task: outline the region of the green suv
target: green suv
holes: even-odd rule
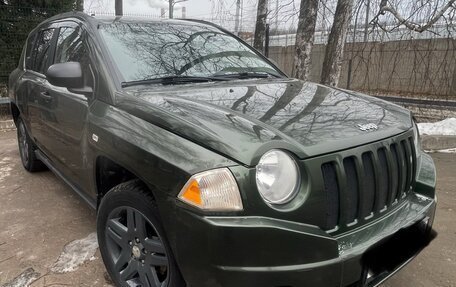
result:
[[[431,241],[436,201],[435,193],[436,175],[432,159],[421,150],[417,128],[410,112],[398,106],[364,95],[289,78],[266,58],[224,29],[202,21],[180,20],[156,21],[124,18],[96,18],[80,13],[66,13],[45,21],[30,33],[17,68],[11,74],[9,84],[12,114],[17,127],[20,154],[24,168],[31,172],[47,167],[60,177],[97,212],[98,239],[103,260],[114,283],[118,286],[219,287],[376,286],[400,269]]]

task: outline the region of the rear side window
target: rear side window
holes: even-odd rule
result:
[[[33,48],[35,37],[36,39],[36,35],[35,33],[31,35],[30,35],[28,39],[27,38],[26,48],[25,59],[25,63],[26,69],[32,69],[33,60],[32,55]]]
[[[49,58],[51,51],[52,40],[55,29],[49,29],[41,31],[36,41],[34,52],[32,56],[33,58],[32,70],[44,74],[49,66]]]

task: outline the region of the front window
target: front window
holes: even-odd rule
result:
[[[44,75],[49,65],[49,57],[51,44],[55,29],[47,29],[42,31],[41,31],[37,39],[32,57],[32,62],[31,69]]]
[[[175,76],[198,77],[213,77],[245,73],[262,73],[274,76],[281,76],[282,74],[251,49],[234,38],[215,28],[190,22],[183,24],[174,22],[130,23],[117,22],[100,25],[100,32],[125,82],[137,81]]]

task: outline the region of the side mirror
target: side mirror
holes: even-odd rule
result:
[[[83,88],[84,86],[82,71],[81,66],[79,62],[66,62],[64,63],[58,63],[50,66],[46,72],[46,76],[49,83],[55,86],[64,87],[70,89],[74,89]]]
[[[50,84],[56,86],[63,87],[67,88],[70,92],[78,94],[82,94],[88,97],[92,96],[93,92],[92,88],[88,86],[84,86],[84,81],[81,66],[79,62],[66,62],[64,63],[58,63],[50,66],[46,72],[46,77]]]

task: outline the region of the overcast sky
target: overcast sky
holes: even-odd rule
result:
[[[179,7],[186,6],[186,18],[195,18],[209,20],[221,25],[229,29],[234,27],[236,4],[236,0],[187,0],[176,5],[174,18],[182,18],[182,11]],[[297,15],[299,8],[300,0],[270,0],[268,21],[272,26],[276,25],[281,28],[296,27],[297,23]],[[388,3],[395,8],[407,18],[412,17],[409,19],[420,23],[429,21],[426,16],[431,15],[448,0],[438,0],[428,1],[432,4],[422,5],[416,0],[390,0]],[[123,0],[124,14],[137,15],[149,15],[160,16],[160,8],[168,8],[168,0]],[[253,29],[256,16],[256,5],[258,0],[241,0],[241,30],[247,31]],[[95,14],[106,13],[114,14],[114,0],[85,0],[84,7],[86,12],[95,12]],[[335,8],[336,0],[327,0],[325,5],[320,5],[319,10],[319,21],[316,26],[325,29],[329,29],[332,23],[333,15]],[[365,8],[364,2],[360,2],[360,9],[358,9],[358,4],[354,7],[360,22],[364,22]],[[370,15],[373,17],[378,10],[381,0],[371,0]],[[382,21],[393,20],[391,15],[388,13],[381,18]]]
[[[160,15],[160,8],[165,8],[169,5],[167,1],[155,0],[124,0],[123,7],[125,14],[153,14]],[[210,17],[213,5],[215,5],[214,0],[188,0],[178,4],[176,6],[177,11],[175,13],[176,17],[181,17],[181,12],[179,8],[181,6],[185,6],[186,8],[187,17]],[[114,1],[98,0],[85,0],[85,9],[88,13],[89,11],[113,13],[114,11]],[[229,0],[224,2],[230,2]]]
[[[176,4],[175,9],[174,18],[182,18],[182,11],[179,7],[186,6],[186,17],[208,20],[221,25],[229,29],[233,29],[236,7],[236,0],[185,0],[187,1]],[[168,14],[167,8],[169,3],[164,0],[124,0],[123,5],[124,15],[152,15],[159,17],[161,8],[166,8],[166,17]],[[241,0],[241,30],[246,30],[250,31],[253,30],[256,13],[256,8],[257,0]],[[84,9],[86,13],[94,13],[99,15],[103,13],[114,14],[114,0],[84,0]]]

